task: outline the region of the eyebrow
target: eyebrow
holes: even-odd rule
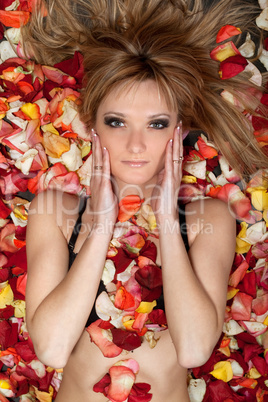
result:
[[[166,117],[171,118],[171,115],[166,113],[158,113],[156,114],[155,114],[147,116],[150,119],[157,118],[161,116],[162,117]],[[111,115],[116,115],[122,117],[126,117],[126,115],[122,113],[118,112],[110,111],[104,114],[104,116],[110,115],[113,114]]]

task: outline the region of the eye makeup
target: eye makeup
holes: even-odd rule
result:
[[[124,125],[124,121],[121,119],[117,117],[113,116],[105,116],[104,119],[104,124],[111,127],[122,127]]]
[[[168,128],[170,124],[170,123],[169,119],[159,118],[161,119],[156,119],[150,122],[149,127],[160,130],[163,129]]]
[[[158,118],[149,122],[148,126],[153,129],[161,130],[169,127],[170,124],[170,120],[166,118]],[[125,121],[121,118],[113,116],[105,116],[104,119],[104,124],[108,126],[116,128],[119,127],[123,127],[125,123]]]

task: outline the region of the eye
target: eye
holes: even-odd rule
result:
[[[161,120],[156,120],[151,122],[149,125],[150,128],[151,126],[151,128],[160,130],[165,128],[169,127],[169,120],[163,119],[159,119]]]
[[[116,128],[119,127],[123,127],[124,125],[124,121],[118,118],[112,117],[105,117],[104,120],[104,124],[108,126]]]

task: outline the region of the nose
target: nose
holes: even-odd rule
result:
[[[130,153],[138,154],[142,153],[146,150],[146,146],[144,132],[141,130],[137,130],[135,129],[130,131],[128,138],[127,148]]]

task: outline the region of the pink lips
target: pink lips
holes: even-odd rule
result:
[[[142,160],[130,160],[128,161],[122,161],[122,163],[129,166],[130,167],[136,168],[140,168],[144,166],[148,163],[148,161]]]

